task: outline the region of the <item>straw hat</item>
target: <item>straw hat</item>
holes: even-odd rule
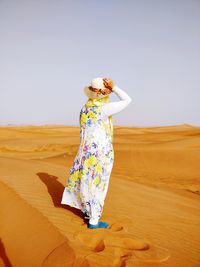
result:
[[[91,85],[87,86],[84,87],[84,92],[87,97],[93,99],[99,99],[103,98],[107,96],[112,92],[112,88],[114,87],[114,83],[112,79],[108,78],[97,77],[99,78],[95,78],[91,81]]]

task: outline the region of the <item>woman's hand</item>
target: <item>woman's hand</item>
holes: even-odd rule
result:
[[[105,94],[109,94],[113,91],[114,83],[112,79],[108,78],[104,78],[103,81],[105,89],[104,90]]]
[[[104,91],[107,96],[109,94],[114,90],[107,88],[105,89],[104,90]]]

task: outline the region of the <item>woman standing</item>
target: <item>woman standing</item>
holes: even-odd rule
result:
[[[92,80],[91,85],[84,88],[84,92],[88,98],[87,101],[80,111],[80,116],[79,120],[80,124],[80,146],[70,171],[70,176],[68,179],[68,183],[64,190],[62,197],[61,204],[65,204],[80,209],[85,214],[85,218],[89,219],[87,227],[91,229],[94,228],[109,228],[109,223],[100,221],[99,220],[103,211],[104,201],[107,193],[109,182],[114,160],[113,139],[113,126],[112,115],[118,113],[124,109],[132,100],[128,94],[114,84],[112,79],[104,78],[96,78]],[[109,95],[112,91],[119,97],[120,101],[110,102]]]

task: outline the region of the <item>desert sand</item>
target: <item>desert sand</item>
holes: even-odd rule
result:
[[[87,229],[87,220],[83,219],[82,212],[75,208],[60,204],[62,193],[67,183],[70,168],[79,146],[79,127],[73,127],[62,125],[26,126],[14,126],[0,127],[0,267],[6,266],[21,267],[60,267],[69,266],[94,267],[98,266],[111,267],[144,267],[148,266],[183,267],[200,267],[200,127],[185,124],[181,125],[139,128],[114,126],[114,142],[115,160],[101,220],[110,223],[110,229]]]

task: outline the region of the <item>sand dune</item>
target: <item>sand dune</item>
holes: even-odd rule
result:
[[[127,267],[140,266],[196,267],[200,265],[200,170],[199,166],[200,158],[200,128],[185,124],[176,126],[137,128],[114,126],[114,137],[115,161],[103,213],[101,220],[109,221],[110,229],[87,229],[87,223],[80,210],[60,204],[61,196],[69,174],[69,170],[79,145],[79,128],[54,125],[13,127],[0,127],[0,255],[0,266],[26,267],[83,266]]]

